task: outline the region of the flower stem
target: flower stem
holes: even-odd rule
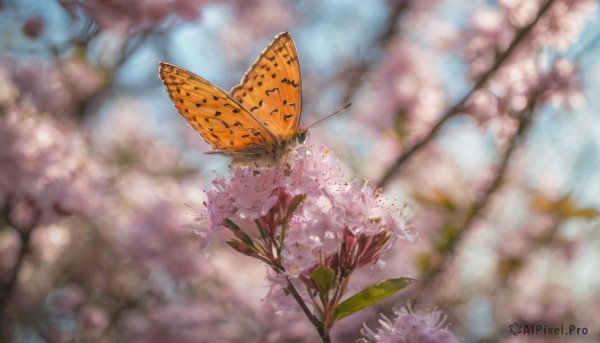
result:
[[[315,327],[321,338],[324,343],[329,343],[331,342],[328,330],[321,322],[319,319],[314,316],[304,301],[299,293],[293,285],[291,281],[288,276],[286,276],[287,288],[308,318]]]

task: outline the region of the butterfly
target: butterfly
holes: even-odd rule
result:
[[[302,89],[300,68],[296,47],[289,33],[283,32],[276,36],[245,74],[238,85],[234,86],[229,94],[213,84],[189,71],[168,63],[160,62],[159,75],[176,109],[213,149],[206,154],[222,154],[232,157],[232,165],[254,164],[261,166],[280,166],[284,164],[288,156],[306,143],[309,133],[307,129],[299,129],[302,105]]]

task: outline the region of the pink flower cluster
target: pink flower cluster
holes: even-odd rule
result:
[[[98,69],[76,58],[49,61],[40,59],[36,57],[24,60],[18,60],[13,58],[4,57],[0,59],[0,68],[11,72],[10,76],[15,84],[21,91],[19,98],[31,101],[36,107],[57,117],[61,115],[71,115],[79,110],[82,103],[101,89],[106,81]]]
[[[380,87],[378,96],[382,98],[381,104],[383,104],[388,108],[379,108],[383,113],[392,113],[395,117],[392,124],[389,120],[375,122],[369,119],[369,125],[382,125],[381,129],[393,125],[394,130],[402,130],[408,132],[413,136],[418,136],[426,134],[431,126],[440,116],[446,104],[446,100],[439,75],[433,66],[432,56],[428,56],[425,50],[416,44],[404,39],[396,39],[391,45],[377,72]]]
[[[138,265],[154,272],[164,272],[180,280],[201,277],[207,273],[205,265],[197,259],[190,261],[190,256],[194,256],[198,253],[195,244],[190,241],[189,237],[182,235],[174,223],[177,221],[175,208],[170,203],[164,202],[158,202],[138,212],[124,223],[123,228],[119,233],[124,252]]]
[[[331,152],[321,148],[317,151],[308,148],[304,155],[300,154],[292,165],[280,168],[261,168],[255,167],[234,169],[231,178],[219,178],[213,181],[215,189],[206,192],[205,207],[197,220],[206,223],[198,228],[198,232],[205,238],[203,246],[223,226],[230,228],[232,222],[254,241],[266,236],[283,241],[277,253],[270,250],[276,247],[264,248],[265,255],[273,254],[273,258],[281,258],[281,263],[288,275],[299,276],[318,264],[351,269],[372,265],[391,247],[397,238],[412,239],[407,227],[403,210],[388,206],[383,196],[369,184],[356,181],[350,182],[343,180],[338,160]],[[244,241],[244,236],[239,232],[236,236]]]
[[[577,68],[569,61],[561,59],[549,64],[544,62],[543,53],[548,50],[565,51],[576,42],[584,27],[597,5],[594,0],[556,0],[537,23],[530,34],[524,39],[508,61],[500,68],[485,89],[478,90],[473,96],[467,112],[482,122],[499,115],[504,115],[523,110],[527,105],[528,99],[536,94],[550,100],[553,105],[563,107],[581,107],[583,103],[583,91]],[[542,6],[547,1],[535,0],[520,1],[502,0],[496,9],[486,7],[478,9],[472,16],[472,26],[466,34],[468,38],[464,56],[468,66],[468,77],[476,80],[493,65],[500,53],[507,49],[520,29],[532,22]]]
[[[24,221],[30,220],[37,211],[42,223],[49,223],[64,215],[89,213],[97,208],[99,200],[97,191],[101,179],[98,168],[85,158],[85,144],[81,138],[69,131],[67,127],[61,127],[47,116],[26,102],[17,102],[18,90],[5,74],[0,74],[0,107],[4,113],[0,118],[0,204],[11,202],[16,211],[15,215]]]
[[[429,313],[419,311],[415,312],[409,307],[408,309],[404,308],[395,312],[395,318],[393,321],[382,314],[379,322],[381,327],[374,331],[370,329],[365,325],[362,331],[363,337],[360,342],[366,343],[370,342],[383,343],[451,343],[459,342],[458,338],[447,328],[446,321],[446,316],[440,311],[434,310]]]
[[[209,1],[205,0],[129,0],[125,1],[109,0],[91,0],[81,3],[81,7],[84,13],[97,22],[102,29],[126,33],[131,30],[142,30],[152,28],[160,24],[171,15],[174,14],[188,21],[196,20],[200,14],[200,7]],[[77,18],[79,14],[77,2],[66,0],[59,1],[70,13],[73,18]]]
[[[226,1],[204,0],[128,0],[124,1],[112,0],[92,0],[81,2],[69,0],[60,0],[61,5],[67,10],[73,19],[78,19],[82,12],[99,25],[100,30],[110,31],[119,34],[128,34],[156,28],[176,18],[189,22],[197,21],[201,16],[204,8],[211,5],[215,6],[220,5],[230,6],[237,18],[233,21],[234,25],[225,29],[226,33],[225,37],[230,39],[230,43],[245,41],[250,38],[256,38],[257,35],[275,30],[280,30],[283,25],[288,24],[292,17],[284,4],[278,1],[260,0],[230,0]],[[28,24],[26,32],[33,31]],[[236,39],[233,34],[234,33],[241,37]],[[235,44],[236,49],[242,45]]]

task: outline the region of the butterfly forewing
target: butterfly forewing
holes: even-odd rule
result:
[[[177,110],[188,122],[210,145],[217,149],[234,153],[258,146],[268,146],[274,144],[278,141],[276,135],[243,107],[222,90],[204,79],[186,70],[161,61],[159,69],[159,75]]]
[[[291,37],[288,33],[281,33],[274,40],[260,55],[257,60],[242,79],[240,84],[234,87],[231,92],[232,97],[244,107],[281,139],[285,139],[295,133],[298,128],[300,119],[302,102],[301,77],[297,51]]]

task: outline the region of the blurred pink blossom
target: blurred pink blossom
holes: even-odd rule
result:
[[[3,282],[7,282],[9,278],[12,274],[13,270],[20,247],[20,238],[16,232],[6,232],[0,236],[0,279]]]
[[[3,105],[6,112],[0,119],[0,190],[3,200],[10,200],[16,203],[25,201],[41,214],[41,222],[47,224],[69,214],[88,214],[93,211],[98,213],[102,174],[96,164],[88,160],[85,141],[67,126],[58,124],[26,102],[18,103],[12,98],[13,102],[5,101]],[[0,88],[10,89],[10,82],[5,75],[0,75]]]
[[[84,101],[100,90],[105,81],[101,72],[85,62],[74,58],[57,61],[47,61],[34,57],[24,61],[17,61],[6,58],[0,58],[0,68],[11,71],[11,78],[20,91],[20,97],[26,99],[43,111],[55,116],[72,115]]]
[[[103,331],[109,323],[109,319],[106,311],[99,307],[91,305],[82,308],[81,313],[81,325],[83,329],[85,338],[89,339],[101,337]]]
[[[211,1],[203,0],[129,0],[125,1],[107,0],[90,0],[82,3],[82,8],[85,14],[94,20],[97,21],[101,29],[125,34],[135,30],[141,30],[150,29],[160,24],[172,15],[176,15],[187,21],[197,20],[201,12],[201,7]]]
[[[593,0],[556,0],[547,14],[539,22],[534,31],[534,39],[538,41],[541,46],[547,46],[561,52],[565,52],[577,41],[585,26],[587,21],[593,20],[594,14],[598,7],[598,3]],[[510,12],[512,8],[520,6],[519,1],[511,0],[502,1]],[[541,0],[536,1],[528,0],[531,2],[537,2],[541,4]],[[521,2],[526,3],[527,1]]]
[[[394,131],[402,130],[401,135],[410,132],[411,138],[415,139],[429,132],[431,125],[437,121],[447,103],[442,88],[442,82],[433,65],[433,60],[423,48],[405,39],[398,39],[391,43],[385,58],[378,67],[377,73],[378,99],[376,109],[373,109],[373,100],[368,104],[370,112],[380,113],[381,118],[377,120],[370,116],[368,118],[368,124],[381,130],[390,128]]]
[[[234,308],[227,308],[231,303],[208,302],[199,302],[175,303],[152,309],[149,313],[138,313],[132,312],[127,314],[123,323],[128,342],[179,342],[183,343],[190,342],[233,342],[243,337],[257,337],[255,320],[259,318],[257,314],[241,306]]]
[[[504,63],[484,88],[475,92],[466,111],[481,122],[485,122],[498,115],[511,115],[515,112],[520,112],[525,108],[531,96],[542,93],[549,102],[558,107],[572,107],[581,108],[584,103],[577,68],[565,59],[559,59],[548,69],[541,61],[546,48],[564,52],[577,41],[587,20],[592,18],[591,14],[597,6],[596,2],[591,0],[556,0],[537,23],[533,30],[518,47],[508,61]],[[472,26],[466,33],[467,40],[464,57],[468,65],[468,77],[475,81],[494,64],[500,53],[506,50],[518,31],[533,20],[539,11],[543,1],[539,0],[518,1],[510,0],[499,1],[498,8],[484,7],[475,11],[472,17]]]
[[[395,4],[399,3],[407,8],[407,10],[410,10],[412,15],[419,12],[423,12],[429,10],[440,2],[437,0],[392,0],[387,3]]]
[[[175,214],[176,210],[171,203],[161,202],[140,210],[128,221],[124,223],[123,231],[118,234],[121,238],[124,252],[136,263],[151,271],[161,271],[168,274],[177,279],[199,278],[206,274],[206,269],[202,266],[203,260],[198,258],[197,247],[190,240],[188,235],[184,235],[178,224],[179,219]]]
[[[553,64],[551,68],[541,76],[540,84],[543,85],[543,92],[542,96],[547,99],[549,103],[560,108],[571,108],[580,109],[584,107],[585,103],[585,98],[583,92],[583,87],[579,72],[578,66],[566,59],[558,59]]]
[[[77,308],[81,306],[85,299],[85,295],[83,290],[76,285],[67,285],[60,289],[56,289],[47,296],[46,301],[46,305],[49,310],[54,313],[63,314],[73,312],[77,310]]]
[[[293,8],[290,3],[273,0],[234,0],[227,2],[223,2],[231,7],[232,14],[234,18],[229,25],[224,25],[220,32],[221,41],[227,58],[233,57],[234,60],[245,59],[253,47],[252,43],[266,36],[270,36],[274,33],[283,31],[292,26],[296,18],[294,15]]]

